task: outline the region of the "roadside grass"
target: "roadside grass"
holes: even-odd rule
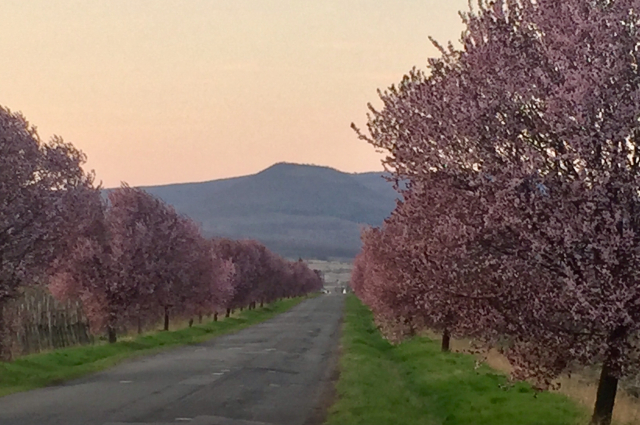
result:
[[[160,331],[133,338],[125,338],[113,344],[101,343],[93,345],[72,347],[21,357],[12,362],[0,364],[0,397],[9,394],[62,383],[62,382],[105,369],[127,359],[156,353],[176,346],[200,343],[215,337],[234,332],[267,320],[290,309],[307,298],[304,297],[281,300],[252,310],[245,310],[231,317],[169,332]]]
[[[506,376],[486,366],[476,367],[476,359],[473,355],[440,352],[440,342],[424,337],[418,337],[395,346],[383,339],[374,325],[370,311],[354,295],[347,297],[342,343],[343,355],[340,365],[340,378],[337,384],[338,400],[330,410],[327,425],[393,425],[401,423],[405,425],[572,425],[588,422],[588,412],[563,395],[549,392],[536,393],[528,383],[509,384]]]
[[[571,375],[565,374],[554,382],[560,385],[556,391],[567,396],[581,405],[587,410],[592,411],[595,402],[600,371],[598,367],[591,367],[572,371]],[[640,398],[625,390],[624,384],[618,387],[613,413],[613,423],[619,425],[635,425],[640,424]],[[504,355],[493,349],[477,357],[482,361],[497,371],[507,374],[512,371],[512,366]],[[451,348],[455,351],[468,351],[471,347],[471,341],[451,338]],[[426,336],[438,339],[439,335],[427,331]]]

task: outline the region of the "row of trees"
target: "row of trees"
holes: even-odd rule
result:
[[[170,206],[142,190],[125,185],[112,191],[104,198],[92,175],[83,171],[84,155],[57,137],[48,143],[41,142],[34,128],[19,114],[0,108],[0,353],[5,360],[10,356],[6,342],[7,327],[2,315],[4,305],[19,294],[21,287],[36,284],[47,285],[53,294],[60,299],[80,299],[94,331],[105,330],[111,343],[116,341],[118,331],[137,325],[138,329],[164,318],[164,329],[168,330],[170,317],[200,317],[226,312],[227,317],[235,308],[255,308],[256,304],[319,290],[323,285],[321,276],[301,261],[290,262],[270,251],[258,242],[204,238],[196,224],[188,218],[180,215]]]
[[[253,308],[256,304],[319,290],[322,285],[321,277],[300,261],[292,264],[254,240],[242,241],[204,238],[193,221],[176,213],[172,207],[142,190],[124,185],[109,193],[107,202],[97,201],[88,208],[93,210],[84,234],[79,236],[71,250],[52,264],[49,288],[55,297],[81,299],[94,328],[106,328],[110,342],[115,342],[117,329],[125,324],[137,323],[140,330],[144,323],[157,321],[159,311],[164,316],[164,329],[168,331],[170,315],[183,317],[213,315],[225,310],[227,317],[232,309],[246,307]]]
[[[386,334],[398,338],[425,327],[442,331],[445,351],[450,335],[470,337],[501,348],[515,367],[514,378],[533,379],[543,388],[560,374],[579,366],[602,365],[592,424],[610,424],[619,379],[640,371],[640,145],[640,49],[640,3],[636,0],[481,0],[476,10],[462,15],[466,25],[461,48],[440,46],[441,57],[429,61],[427,73],[414,69],[398,85],[380,93],[384,107],[370,110],[367,135],[356,128],[361,138],[388,154],[383,164],[395,175],[403,200],[382,227],[363,232],[363,252],[357,257],[352,278],[353,289],[372,309]]]
[[[0,359],[7,359],[10,355],[7,345],[8,335],[7,320],[4,316],[4,308],[9,300],[17,296],[20,287],[32,283],[44,283],[48,268],[54,259],[66,251],[73,240],[73,235],[84,225],[84,205],[99,194],[94,185],[93,175],[85,173],[82,168],[85,158],[83,154],[59,138],[43,143],[39,138],[35,129],[20,115],[0,107]]]

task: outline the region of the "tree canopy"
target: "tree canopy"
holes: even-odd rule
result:
[[[426,72],[414,69],[399,84],[380,93],[383,109],[370,108],[367,134],[359,130],[360,137],[388,154],[383,164],[398,177],[410,181],[404,201],[379,231],[381,239],[395,248],[383,248],[364,234],[365,251],[385,251],[380,260],[363,262],[373,269],[403,269],[386,280],[396,297],[379,296],[368,300],[381,319],[388,317],[387,308],[394,308],[399,318],[411,311],[410,321],[479,338],[489,343],[505,342],[504,351],[515,367],[514,377],[535,378],[542,387],[574,365],[604,364],[592,423],[610,423],[618,378],[638,371],[639,350],[634,341],[640,329],[639,177],[640,77],[638,70],[638,2],[633,0],[586,1],[500,0],[479,2],[479,8],[462,15],[466,26],[461,48],[441,47],[441,57],[430,60]],[[362,294],[368,284],[353,282]],[[370,286],[382,286],[371,279]]]

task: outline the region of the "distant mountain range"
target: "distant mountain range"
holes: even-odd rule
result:
[[[349,174],[327,167],[282,163],[278,163],[254,175],[203,182],[141,187],[145,190],[171,204],[180,212],[200,223],[205,235],[257,239],[273,250],[285,256],[322,259],[335,258],[351,258],[360,250],[360,227],[367,225],[380,225],[394,208],[397,195],[391,184],[382,177],[382,173],[371,173]]]

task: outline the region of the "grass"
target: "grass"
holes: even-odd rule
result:
[[[555,381],[560,385],[557,392],[563,394],[583,406],[585,410],[592,411],[595,401],[600,370],[598,366],[575,371],[570,376],[564,375]],[[618,388],[613,414],[613,423],[617,425],[635,425],[640,424],[640,399],[625,391],[622,386]],[[481,356],[482,361],[494,369],[507,374],[512,371],[512,367],[508,360],[500,353],[493,349]],[[451,339],[451,346],[453,350],[463,351],[471,349],[470,340]],[[432,333],[427,331],[426,336],[437,337]]]
[[[234,332],[264,321],[290,309],[305,299],[301,297],[279,301],[254,310],[245,310],[234,317],[174,331],[164,332],[160,331],[135,338],[125,339],[113,344],[99,344],[66,348],[44,353],[30,355],[19,358],[9,363],[0,363],[0,396],[56,384],[110,367],[126,359],[154,353],[176,346],[200,343],[217,336]]]
[[[338,400],[330,411],[327,425],[393,425],[401,423],[405,425],[571,425],[588,422],[587,411],[563,395],[545,392],[537,393],[526,383],[509,384],[506,376],[486,366],[475,367],[476,359],[473,355],[440,352],[440,342],[426,337],[417,337],[394,347],[382,338],[373,323],[371,312],[352,295],[346,300],[346,311],[342,343],[341,375],[337,385]]]

